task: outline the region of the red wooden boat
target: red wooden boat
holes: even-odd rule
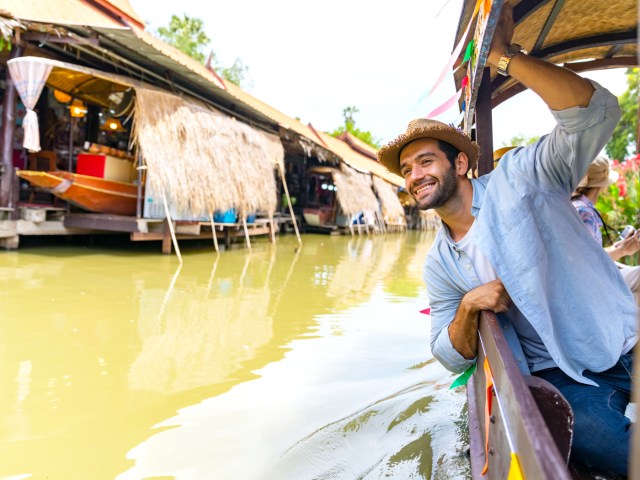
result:
[[[107,180],[102,178],[71,173],[66,171],[41,171],[17,170],[16,174],[33,185],[47,190],[54,195],[71,203],[81,208],[92,212],[122,215],[136,215],[138,186],[131,183]]]

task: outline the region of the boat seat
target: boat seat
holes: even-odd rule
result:
[[[58,170],[57,165],[57,156],[56,152],[47,150],[40,150],[42,151],[29,153],[27,161],[27,170],[36,171],[54,171]],[[43,190],[31,185],[30,184],[27,188],[29,192],[28,203],[34,203],[36,199],[36,195]],[[53,195],[50,195],[51,201],[49,202],[56,206],[59,199]]]
[[[568,402],[558,389],[551,383],[539,377],[525,374],[524,379],[543,417],[563,459],[568,465],[573,433],[573,412]]]

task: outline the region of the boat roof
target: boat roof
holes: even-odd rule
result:
[[[521,0],[513,2],[515,27],[513,42],[521,45],[531,55],[566,67],[575,71],[583,71],[638,66],[637,20],[637,0]],[[491,67],[492,108],[526,88],[511,78],[498,75],[496,69]],[[457,45],[466,29],[477,2],[476,0],[464,0],[454,44]],[[459,90],[466,71],[457,71],[455,77],[456,85]]]

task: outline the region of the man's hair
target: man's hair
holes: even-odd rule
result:
[[[599,187],[577,187],[575,191],[573,193],[571,197],[572,200],[579,197],[583,195],[587,195],[592,191]]]
[[[455,161],[457,157],[460,152],[456,147],[447,142],[437,139],[438,145],[441,151],[443,152],[453,168],[455,168]]]

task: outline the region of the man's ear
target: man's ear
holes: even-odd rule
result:
[[[466,175],[469,168],[469,160],[467,156],[464,152],[459,152],[455,160],[455,169],[457,175]]]

